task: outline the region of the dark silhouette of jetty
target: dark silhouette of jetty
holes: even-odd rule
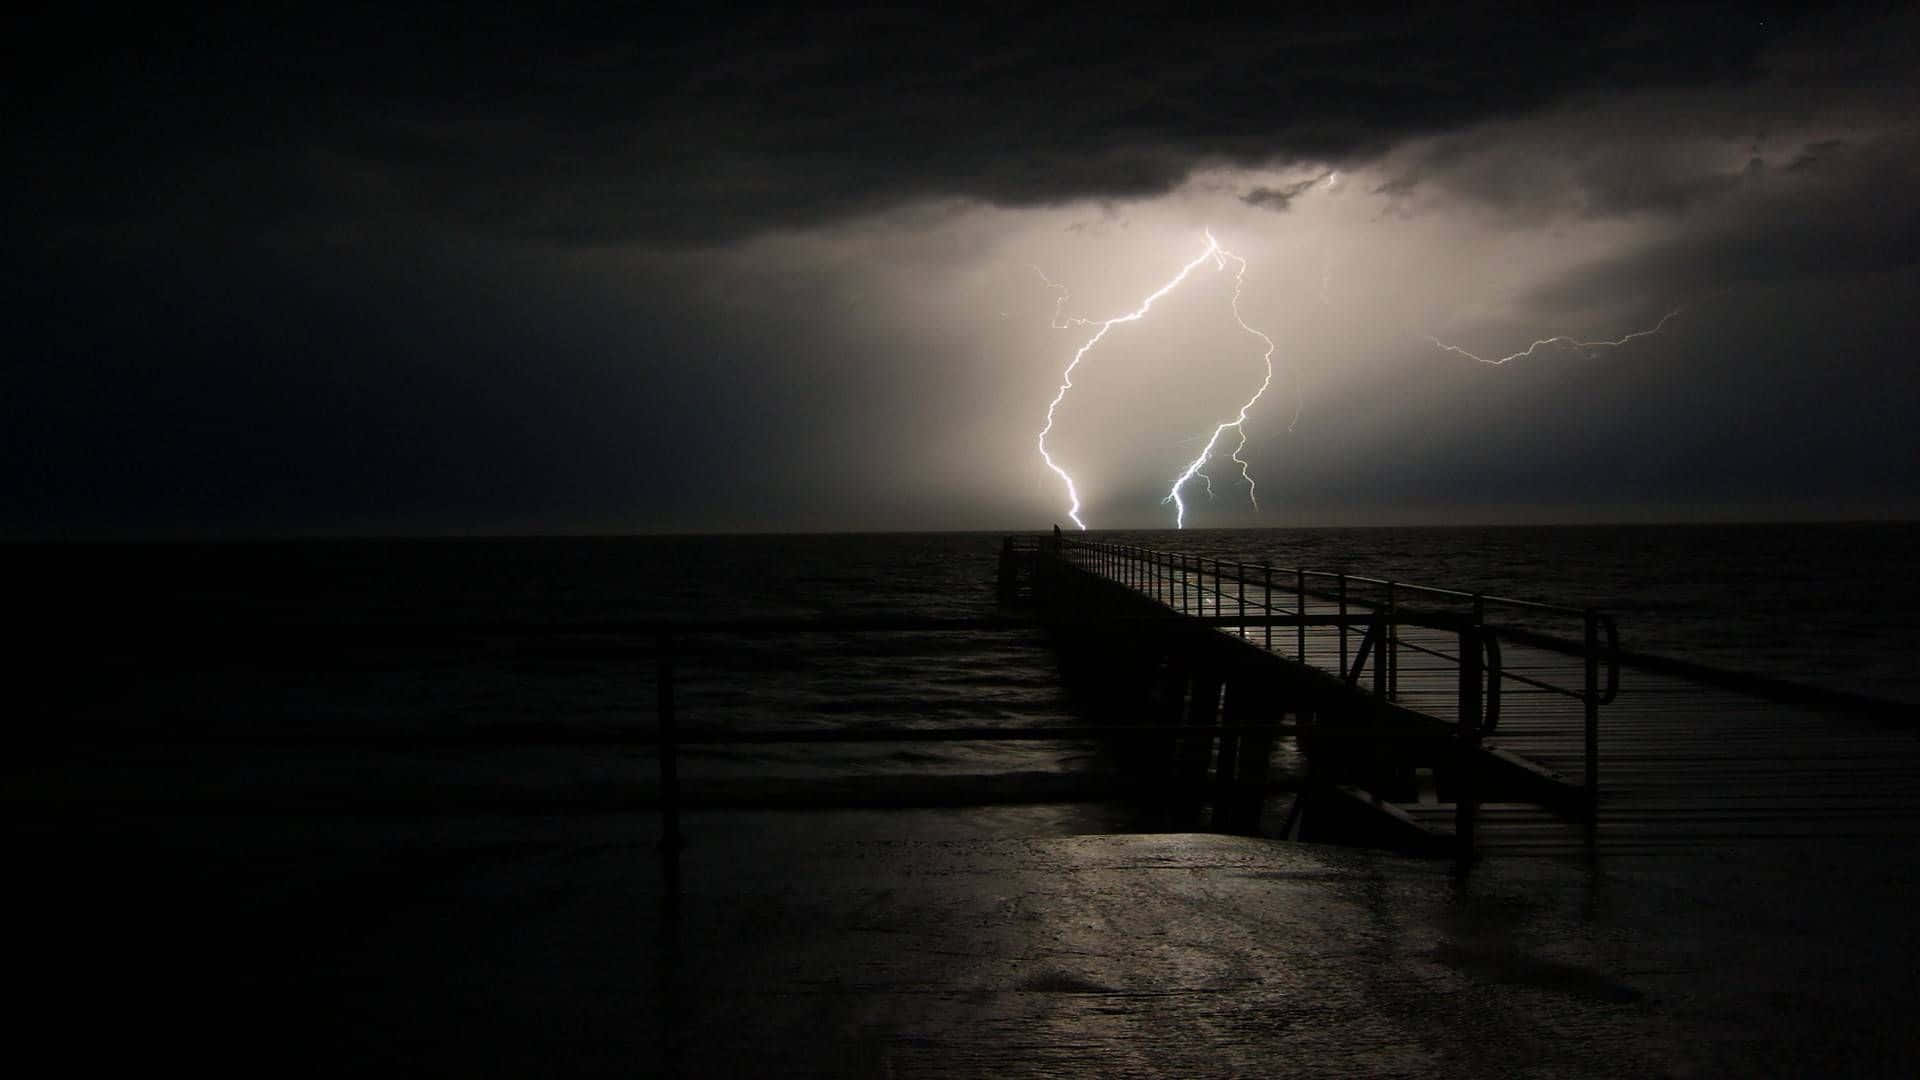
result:
[[[1258,726],[1297,737],[1308,767],[1291,835],[1471,857],[1483,852],[1566,854],[1642,851],[1706,852],[1728,842],[1788,838],[1901,838],[1920,834],[1920,750],[1909,706],[1619,650],[1615,620],[1601,612],[1347,574],[1239,563],[1062,536],[1005,546],[1000,584],[1003,600],[1029,600],[1106,694],[1106,710],[1120,723],[1210,723],[1222,715]],[[1211,761],[1222,785],[1247,755],[1233,743],[1244,733],[1186,750],[1190,762]]]

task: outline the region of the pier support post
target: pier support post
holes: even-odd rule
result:
[[[1275,738],[1269,732],[1249,732],[1223,737],[1219,769],[1219,792],[1215,797],[1214,830],[1248,836],[1258,833]],[[1273,726],[1278,718],[1273,699],[1253,678],[1229,682],[1225,690],[1224,722],[1232,727]]]
[[[1241,747],[1240,738],[1236,733],[1219,735],[1213,787],[1211,822],[1213,831],[1230,833],[1243,831],[1238,827],[1241,800],[1238,786],[1239,754]],[[1236,711],[1236,697],[1245,695],[1245,685],[1228,681],[1222,685],[1220,692],[1222,703],[1220,712],[1223,722],[1229,723]]]
[[[1214,754],[1214,735],[1191,734],[1180,738],[1176,762],[1175,792],[1178,822],[1187,828],[1198,824],[1199,799],[1205,789],[1207,771]],[[1193,666],[1186,721],[1189,725],[1211,725],[1217,722],[1221,700],[1222,678],[1217,670],[1201,662]]]

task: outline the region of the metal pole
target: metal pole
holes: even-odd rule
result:
[[[671,634],[662,632],[658,638],[657,677],[657,717],[659,741],[658,751],[662,829],[660,848],[664,851],[677,851],[685,844],[680,827],[680,797],[677,769],[677,718],[675,714],[673,686],[673,643]]]
[[[1478,627],[1465,627],[1458,633],[1459,679],[1458,734],[1455,791],[1456,815],[1455,826],[1457,863],[1463,869],[1471,862],[1474,852],[1478,794],[1475,777],[1480,739],[1480,716],[1482,705],[1482,644]]]
[[[1346,573],[1342,572],[1338,576],[1338,598],[1340,623],[1338,628],[1339,638],[1339,671],[1344,675],[1348,670],[1348,631],[1347,620],[1348,616],[1347,585]]]
[[[1241,622],[1240,635],[1244,638],[1246,634],[1245,620],[1246,616],[1246,568],[1244,563],[1236,563],[1236,575],[1238,583],[1238,598],[1239,618]]]
[[[1372,613],[1369,623],[1369,634],[1373,640],[1373,690],[1375,697],[1384,700],[1387,695],[1387,666],[1385,638],[1387,627],[1381,611],[1377,610]]]
[[[1306,628],[1305,620],[1306,612],[1305,574],[1304,568],[1296,568],[1296,603],[1297,613],[1301,620],[1297,626],[1296,638],[1297,650],[1297,659],[1304,663]]]
[[[1274,611],[1272,588],[1272,566],[1269,560],[1263,560],[1262,564],[1263,572],[1263,581],[1266,600],[1268,619],[1265,629],[1265,647],[1268,651],[1272,651],[1272,635],[1273,631],[1272,618]]]
[[[1584,638],[1585,660],[1583,704],[1584,708],[1584,781],[1586,790],[1587,810],[1585,825],[1586,840],[1591,849],[1597,838],[1598,772],[1597,760],[1599,695],[1598,690],[1598,614],[1589,609],[1584,616]]]
[[[1386,695],[1389,700],[1397,699],[1397,643],[1395,585],[1391,580],[1386,583],[1386,619],[1381,640],[1377,644],[1383,651],[1381,657],[1387,677]]]

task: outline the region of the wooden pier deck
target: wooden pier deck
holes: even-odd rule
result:
[[[1476,806],[1473,846],[1485,854],[1699,853],[1754,842],[1920,837],[1920,739],[1909,709],[1808,692],[1797,701],[1778,701],[1780,686],[1758,678],[1723,686],[1684,674],[1619,666],[1617,694],[1606,695],[1612,657],[1604,633],[1597,635],[1591,674],[1581,625],[1591,613],[1536,605],[1516,606],[1470,594],[1260,566],[1063,538],[1037,551],[1113,588],[1147,596],[1166,609],[1321,672],[1338,675],[1352,672],[1366,619],[1391,620],[1387,660],[1378,682],[1364,671],[1353,685],[1451,726],[1461,714],[1460,635],[1446,620],[1462,617],[1486,628],[1498,641],[1497,669],[1480,686],[1498,705],[1479,712],[1482,763],[1512,775],[1538,777],[1527,798],[1495,793]],[[1426,770],[1419,771],[1417,792],[1376,798],[1386,812],[1437,837],[1452,837],[1459,807],[1442,799]],[[1595,695],[1596,726],[1591,767],[1587,729],[1587,694]],[[1591,800],[1584,784],[1590,774],[1599,782]]]

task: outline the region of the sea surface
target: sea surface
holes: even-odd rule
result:
[[[147,545],[12,545],[7,551],[17,621],[33,638],[16,675],[16,734],[59,741],[139,742],[152,748],[142,767],[86,783],[148,783],[173,794],[257,792],[523,800],[558,797],[617,805],[650,785],[654,761],[646,748],[557,746],[552,734],[651,732],[657,702],[652,638],[607,631],[602,624],[662,618],[695,622],[752,616],[989,615],[1000,533],[303,541]],[[1618,618],[1624,648],[1863,694],[1920,703],[1920,525],[1797,525],[1203,530],[1093,534],[1213,558],[1356,574],[1610,611]],[[676,658],[676,710],[688,728],[747,729],[1074,723],[1078,714],[1039,631],[1004,629],[879,634],[695,635]],[[1088,743],[997,743],[736,746],[689,751],[683,767],[690,786],[713,793],[785,791],[798,800],[857,789],[881,800],[936,791],[1087,795],[1118,766]],[[467,734],[525,736],[515,748],[417,749],[370,755],[349,745],[239,752],[202,749],[209,737],[344,740]]]

